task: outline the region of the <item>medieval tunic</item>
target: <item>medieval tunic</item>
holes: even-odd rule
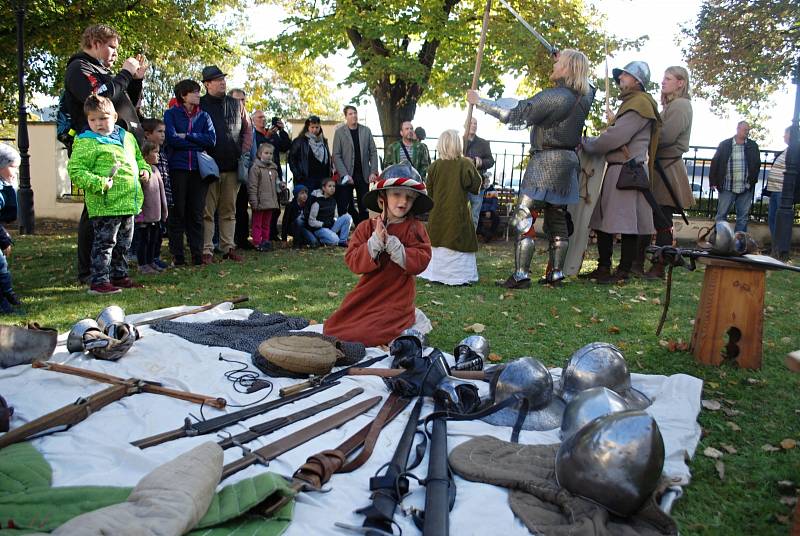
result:
[[[692,112],[691,101],[681,96],[666,104],[661,113],[663,122],[656,155],[680,204],[680,208],[689,208],[694,201],[685,165],[682,158],[683,154],[689,150],[689,142],[692,124]],[[664,185],[663,180],[657,176],[651,181],[653,194],[659,206],[675,206],[675,202]]]
[[[588,138],[584,141],[583,148],[590,154],[604,154],[609,165],[605,175],[600,196],[590,221],[590,228],[610,234],[651,234],[655,232],[652,209],[641,192],[634,190],[620,190],[615,187],[622,166],[610,164],[625,162],[625,157],[621,147],[627,144],[630,155],[638,162],[646,162],[651,133],[650,120],[631,110],[619,116],[614,124],[598,137]]]
[[[324,323],[323,333],[343,340],[361,342],[368,346],[385,345],[415,323],[415,276],[426,268],[431,259],[431,244],[423,224],[413,217],[409,217],[402,222],[389,224],[387,228],[388,234],[396,236],[405,247],[405,269],[393,262],[385,251],[380,253],[377,259],[373,259],[370,255],[367,243],[375,228],[374,219],[365,220],[358,225],[351,238],[345,257],[345,262],[351,271],[361,276],[356,286],[344,299],[340,306]]]
[[[431,262],[426,270],[420,274],[420,278],[452,285],[458,285],[478,281],[477,263],[475,255],[478,245],[471,214],[468,204],[467,192],[478,194],[482,179],[471,160],[461,157],[454,160],[436,160],[429,169],[426,183],[428,194],[434,201],[434,207],[429,214],[428,223],[428,231],[433,249]]]

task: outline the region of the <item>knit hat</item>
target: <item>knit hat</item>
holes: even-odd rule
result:
[[[299,184],[294,186],[293,191],[293,196],[296,197],[300,192],[304,190],[308,193],[308,187],[302,184]]]
[[[428,213],[433,207],[433,201],[427,194],[426,186],[421,180],[419,173],[408,162],[404,162],[386,167],[378,180],[364,197],[364,205],[370,210],[377,212],[383,212],[378,202],[379,198],[379,192],[395,188],[409,190],[418,194],[409,212],[414,215]]]

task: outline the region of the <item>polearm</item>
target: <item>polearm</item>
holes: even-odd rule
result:
[[[93,413],[112,403],[130,395],[140,392],[137,384],[116,384],[92,395],[80,398],[75,402],[33,420],[0,436],[0,448],[45,434],[49,431],[62,431],[86,419]],[[53,430],[62,426],[62,430]]]
[[[506,0],[499,0],[502,5],[537,39],[547,50],[551,56],[557,56],[559,52],[557,48],[552,45],[537,31],[525,20],[518,13]]]
[[[218,306],[229,302],[235,305],[236,304],[248,301],[249,297],[245,295],[234,298],[214,303],[209,303],[187,311],[178,312],[148,320],[144,320],[134,323],[134,326],[139,326],[148,325],[160,321],[166,321],[185,316],[210,310]]]
[[[135,378],[127,379],[103,373],[56,363],[41,361],[33,361],[32,368],[42,368],[53,371],[82,377],[105,383],[117,385],[127,385],[133,383],[139,384],[139,392],[163,395],[195,403],[208,405],[218,409],[224,408],[228,402],[223,398],[204,395],[164,387],[159,383]]]
[[[476,55],[476,59],[471,86],[471,90],[477,90],[482,62],[482,58],[486,40],[491,6],[491,0],[487,0],[484,12],[482,24],[481,34]],[[470,103],[468,107],[463,143],[463,151],[466,155],[469,137],[469,133],[474,105]]]

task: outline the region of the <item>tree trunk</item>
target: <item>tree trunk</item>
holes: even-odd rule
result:
[[[375,101],[384,141],[384,160],[388,154],[387,149],[392,143],[400,139],[400,129],[403,122],[409,120],[413,121],[416,111],[417,104],[422,92],[418,84],[395,79],[392,83],[388,78],[383,78],[372,90],[372,94]]]

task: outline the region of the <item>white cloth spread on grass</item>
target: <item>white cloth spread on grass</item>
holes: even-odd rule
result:
[[[140,451],[128,442],[180,427],[188,414],[200,416],[199,405],[153,394],[137,394],[108,405],[71,429],[34,440],[34,444],[53,467],[53,486],[92,485],[135,486],[142,477],[157,466],[216,436],[210,435],[185,438]],[[165,386],[228,399],[228,412],[237,410],[232,405],[253,403],[266,393],[238,394],[222,375],[235,366],[217,359],[219,355],[249,363],[249,355],[226,348],[201,346],[142,326],[142,339],[118,362],[101,361],[65,351],[66,334],[62,334],[52,361],[115,375],[161,381]],[[369,503],[368,479],[391,457],[410,413],[411,405],[381,433],[371,459],[355,472],[332,476],[329,493],[306,493],[298,497],[294,518],[286,534],[290,536],[322,535],[341,536],[343,532],[332,525],[337,521],[360,526],[364,518],[352,511]],[[677,483],[687,485],[691,474],[685,460],[694,455],[701,433],[696,420],[700,410],[701,380],[684,374],[663,376],[632,374],[632,384],[655,401],[647,410],[657,421],[664,438],[666,453],[665,473]],[[0,392],[16,409],[10,425],[14,428],[83,397],[100,391],[107,386],[91,380],[21,365],[0,371]],[[458,496],[450,516],[451,533],[466,535],[497,534],[501,527],[504,536],[530,534],[523,524],[515,519],[508,505],[506,489],[456,478]],[[289,414],[340,395],[358,385],[366,391],[355,400],[250,443],[249,447],[256,449],[368,397],[388,394],[380,377],[343,377],[341,384],[309,398],[246,421],[248,426]],[[279,457],[266,468],[257,464],[223,481],[219,487],[269,470],[288,477],[311,455],[325,449],[334,448],[376,416],[381,403],[363,415]],[[448,423],[449,449],[472,437],[489,434],[508,441],[512,429],[477,421]],[[181,322],[206,322],[219,319],[245,319],[250,309],[231,310],[230,303],[209,311],[180,318]],[[522,431],[520,443],[558,443],[558,430],[546,432]],[[424,508],[425,490],[412,482],[412,493],[404,500],[404,507]],[[126,317],[129,323],[180,311],[181,307]],[[395,519],[407,535],[419,534],[412,521],[398,512]],[[226,464],[242,456],[239,448],[225,450]],[[295,382],[280,378],[268,400],[276,399],[279,388]],[[206,419],[226,413],[206,406],[203,410]],[[424,479],[427,469],[427,456],[415,473]],[[227,428],[231,435],[246,430],[242,423]],[[477,382],[482,396],[488,396],[488,383]],[[371,347],[366,357],[381,355],[383,351]],[[389,358],[373,366],[389,367]],[[433,409],[428,401],[422,415]],[[319,332],[320,325],[308,327]]]

